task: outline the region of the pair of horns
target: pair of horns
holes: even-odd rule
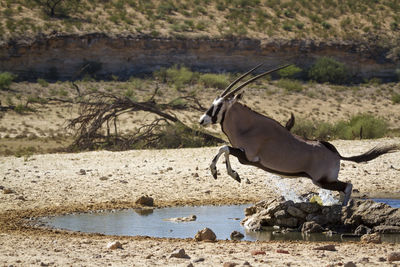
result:
[[[268,71],[260,74],[254,77],[243,83],[236,88],[232,91],[228,93],[229,90],[236,84],[241,80],[257,69],[263,65],[263,63],[260,63],[260,64],[256,66],[244,74],[242,75],[234,81],[224,90],[220,96],[221,97],[227,98],[233,95],[238,91],[250,83],[264,76],[292,65],[293,64],[287,64]]]

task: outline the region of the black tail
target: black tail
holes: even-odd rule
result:
[[[359,163],[362,162],[366,162],[374,159],[384,154],[399,151],[400,147],[399,145],[388,145],[390,146],[377,147],[373,148],[370,150],[360,155],[356,156],[348,157],[344,157],[339,154],[340,158],[347,161],[351,161]]]
[[[289,131],[291,130],[295,123],[295,118],[293,114],[294,113],[291,113],[291,117],[290,118],[287,122],[285,126],[285,128]]]

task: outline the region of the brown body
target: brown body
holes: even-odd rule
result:
[[[328,149],[324,144],[318,141],[307,141],[293,134],[274,120],[260,114],[237,102],[235,102],[226,110],[225,117],[221,125],[223,131],[227,136],[233,147],[243,150],[248,161],[258,163],[272,172],[280,173],[284,173],[288,176],[298,176],[302,174],[314,179],[317,183],[320,178],[333,182],[337,180],[337,176],[339,171],[340,157],[337,153]]]

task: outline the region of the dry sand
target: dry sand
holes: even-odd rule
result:
[[[198,242],[188,239],[166,239],[139,237],[116,237],[29,228],[24,222],[23,218],[77,211],[136,207],[135,200],[144,194],[154,198],[156,206],[218,204],[254,202],[277,196],[276,184],[282,180],[255,168],[244,166],[233,160],[233,167],[241,176],[249,179],[252,184],[239,184],[227,175],[221,159],[217,166],[221,174],[215,181],[207,168],[218,148],[208,148],[167,150],[150,150],[119,152],[94,152],[71,154],[58,154],[36,155],[27,159],[11,157],[0,157],[0,184],[3,188],[0,193],[0,266],[7,266],[141,266],[188,266],[192,261],[194,266],[222,266],[226,261],[241,265],[247,262],[254,266],[326,266],[330,264],[337,266],[351,261],[360,266],[392,265],[384,260],[390,252],[400,251],[400,244],[379,244],[339,243],[335,244],[337,251],[320,251],[312,249],[325,243],[295,242],[238,242],[232,241]],[[400,197],[400,152],[388,154],[366,164],[343,162],[340,178],[352,182],[355,189],[360,191],[353,196]],[[343,156],[359,154],[378,144],[400,143],[400,139],[382,139],[371,141],[333,141]],[[296,179],[285,179],[284,183],[299,193],[319,190],[308,178]],[[169,258],[170,254],[177,248],[184,248],[191,259]],[[123,249],[112,250],[106,249],[107,243],[118,239],[123,245]],[[265,255],[250,255],[253,250],[265,251]],[[277,253],[278,249],[286,250],[289,254]],[[193,262],[201,257],[205,261]]]

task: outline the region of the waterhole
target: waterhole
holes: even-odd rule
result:
[[[215,233],[218,239],[222,240],[229,239],[232,232],[237,231],[244,235],[243,240],[253,241],[286,240],[329,241],[338,241],[355,240],[354,238],[338,235],[328,236],[324,234],[313,234],[305,236],[298,232],[293,232],[282,234],[275,233],[272,228],[261,232],[255,232],[247,231],[240,225],[240,221],[244,218],[244,209],[250,205],[235,205],[184,207],[176,207],[144,210],[142,209],[131,209],[112,211],[85,213],[70,214],[58,216],[40,218],[39,221],[48,227],[67,230],[91,233],[99,233],[107,235],[142,236],[169,238],[193,238],[198,231],[206,227],[211,228]],[[374,201],[386,203],[394,207],[400,208],[400,199],[376,199]],[[390,234],[392,235],[383,235],[382,240],[390,242],[400,242],[400,235]],[[192,214],[196,216],[196,220],[192,221],[178,222],[175,218],[191,218]]]

